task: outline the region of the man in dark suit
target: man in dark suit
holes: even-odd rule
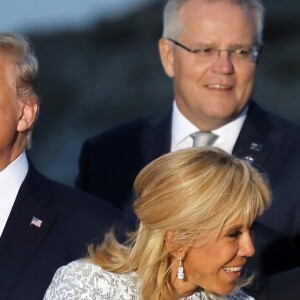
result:
[[[174,102],[172,108],[149,117],[133,121],[107,131],[86,141],[83,146],[80,159],[80,169],[76,185],[83,190],[102,197],[115,206],[123,210],[127,219],[133,222],[132,206],[133,196],[132,189],[135,176],[145,165],[166,152],[193,146],[194,133],[201,132],[214,133],[213,146],[219,147],[244,159],[266,173],[269,178],[274,197],[272,206],[259,220],[261,226],[255,227],[256,246],[260,253],[264,252],[265,257],[272,257],[274,245],[278,245],[278,240],[284,249],[288,246],[283,242],[286,235],[299,245],[300,223],[300,186],[298,182],[300,177],[300,128],[293,124],[260,108],[251,98],[257,62],[259,56],[263,38],[263,7],[260,1],[253,0],[237,1],[168,0],[164,13],[164,26],[163,37],[159,42],[160,57],[166,74],[173,79],[174,91]],[[299,264],[299,259],[280,256],[280,251],[279,260],[266,266],[262,260],[258,258],[261,268],[265,269],[264,274],[281,271]],[[273,234],[267,234],[269,229]]]
[[[281,300],[285,299],[292,300],[298,300],[300,296],[300,283],[299,285],[300,277],[300,266],[290,271],[275,275],[268,278],[266,280],[264,287],[258,296],[256,300]]]
[[[25,147],[30,145],[32,128],[38,113],[39,105],[34,83],[38,72],[38,63],[30,47],[29,41],[21,36],[1,33],[0,39],[0,186],[0,299],[42,299],[45,292],[57,268],[75,259],[85,256],[87,244],[101,240],[105,230],[109,228],[119,216],[118,211],[108,204],[96,198],[48,179],[38,172],[26,155]]]
[[[86,141],[82,148],[76,185],[83,190],[101,197],[122,210],[126,210],[132,198],[132,189],[135,176],[147,164],[162,154],[181,148],[192,146],[190,134],[197,130],[211,131],[218,136],[213,145],[222,148],[235,155],[245,159],[259,168],[268,175],[274,194],[273,204],[261,220],[266,225],[296,239],[300,232],[299,202],[300,187],[298,180],[300,173],[300,127],[262,109],[251,99],[251,95],[258,53],[252,47],[233,47],[236,42],[240,45],[256,45],[257,50],[262,43],[262,30],[263,10],[259,1],[247,1],[241,5],[223,1],[208,4],[203,1],[168,1],[165,11],[163,38],[159,42],[161,59],[167,75],[173,78],[175,99],[173,107],[149,117],[139,119],[109,130]],[[180,46],[176,40],[191,47],[192,52]],[[178,12],[172,10],[172,6],[177,4]],[[208,28],[203,23],[208,21],[212,24]],[[215,44],[221,47],[224,51],[215,49]],[[244,52],[248,53],[246,57],[238,55]],[[235,13],[239,16],[239,20],[234,20]],[[242,6],[249,8],[243,13]],[[254,5],[254,9],[250,14],[250,8]],[[223,14],[218,15],[221,9]]]

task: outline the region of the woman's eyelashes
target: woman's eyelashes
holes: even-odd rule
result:
[[[228,231],[226,236],[230,238],[236,239],[240,237],[243,233],[244,231],[243,227],[235,227],[237,228],[233,228]]]

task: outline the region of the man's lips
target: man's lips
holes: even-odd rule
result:
[[[216,84],[210,84],[206,85],[207,88],[215,90],[229,90],[233,88],[233,86],[231,85],[220,84],[214,83]]]

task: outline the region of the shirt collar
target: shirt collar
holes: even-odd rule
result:
[[[175,101],[173,102],[172,123],[172,138],[175,144],[177,144],[183,141],[193,133],[200,130],[196,126],[187,119],[179,110],[177,106]],[[248,105],[239,115],[239,116],[232,121],[226,124],[219,128],[211,131],[219,136],[215,146],[218,146],[219,142],[226,142],[232,144],[232,149],[237,139],[244,122],[247,115],[248,109]]]
[[[248,110],[247,106],[240,114],[237,118],[221,127],[213,131],[213,132],[219,136],[219,137],[214,144],[215,147],[218,147],[224,150],[229,153],[232,153],[237,140],[247,115]]]
[[[184,116],[179,110],[177,106],[175,101],[173,102],[172,123],[172,138],[175,144],[177,144],[181,142],[191,135],[193,133],[199,131],[199,129]]]
[[[9,213],[13,205],[18,192],[21,185],[25,178],[28,171],[28,161],[24,150],[19,157],[10,164],[3,170],[0,173],[0,188],[1,192],[0,199],[0,212],[5,214]]]

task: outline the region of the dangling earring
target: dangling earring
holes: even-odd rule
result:
[[[184,269],[182,264],[182,260],[183,259],[179,258],[179,265],[178,270],[177,277],[179,280],[183,280],[184,278]]]

